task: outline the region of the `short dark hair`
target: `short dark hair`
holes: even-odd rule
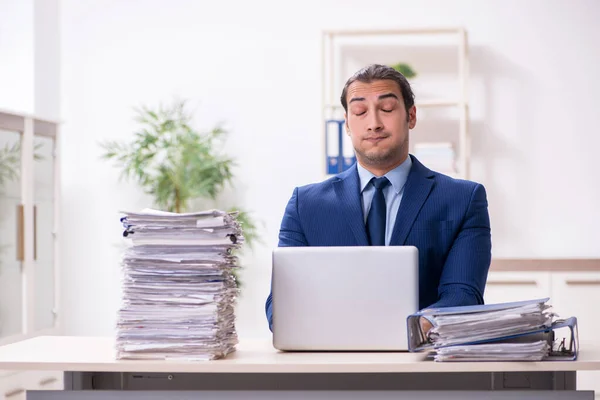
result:
[[[347,92],[350,85],[356,81],[367,83],[377,80],[393,80],[399,85],[405,106],[406,112],[414,105],[414,94],[408,81],[405,76],[391,67],[379,64],[371,64],[358,71],[351,77],[347,81],[343,89],[341,97],[341,103],[347,113]]]

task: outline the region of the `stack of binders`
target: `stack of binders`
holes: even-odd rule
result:
[[[236,218],[237,214],[215,210],[193,213],[170,213],[153,210],[145,210],[139,213],[126,212],[121,221],[125,229],[123,234],[131,244],[125,251],[122,260],[122,306],[118,312],[116,350],[118,359],[160,359],[211,360],[221,358],[234,351],[238,341],[235,325],[234,305],[238,291],[234,271],[237,267],[237,260],[232,251],[241,246],[244,240],[240,225]]]
[[[555,360],[574,360],[578,356],[577,318],[573,317],[563,320],[554,320],[555,315],[547,298],[517,302],[486,305],[428,309],[423,310],[408,317],[407,323],[410,351],[430,350],[435,361],[532,361]],[[421,318],[426,318],[434,325],[427,333],[423,332],[420,324]],[[560,332],[565,337],[557,337]]]

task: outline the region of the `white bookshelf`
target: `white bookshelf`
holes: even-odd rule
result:
[[[326,149],[327,133],[325,121],[332,119],[343,119],[343,109],[339,102],[340,90],[336,90],[336,83],[349,77],[340,77],[340,67],[335,58],[335,51],[340,40],[351,40],[362,37],[377,38],[386,38],[405,35],[436,37],[443,36],[450,39],[458,57],[457,74],[458,87],[455,94],[449,99],[428,99],[420,100],[419,93],[415,93],[416,99],[417,115],[420,109],[427,110],[447,108],[451,108],[457,111],[458,130],[457,135],[457,150],[456,164],[458,173],[452,175],[457,178],[470,179],[470,151],[468,86],[469,69],[467,31],[460,27],[440,27],[438,28],[408,29],[356,30],[327,30],[322,32],[322,118],[323,124],[322,171],[327,171]],[[410,65],[410,59],[402,60]]]
[[[0,156],[0,168],[16,170],[16,176],[4,178],[0,186],[0,233],[2,240],[0,247],[0,346],[39,336],[61,334],[60,293],[59,231],[60,213],[60,171],[58,146],[60,123],[15,111],[0,110],[0,150],[4,155],[9,148],[10,157]],[[0,399],[22,399],[26,390],[61,388],[63,380],[61,371],[4,371],[0,372]]]

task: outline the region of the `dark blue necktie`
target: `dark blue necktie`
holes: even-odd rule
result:
[[[367,230],[371,246],[385,246],[386,216],[386,204],[383,190],[390,182],[386,177],[372,178],[373,187],[375,187],[375,192],[367,218]]]

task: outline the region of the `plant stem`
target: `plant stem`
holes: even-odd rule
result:
[[[180,196],[180,192],[178,187],[175,187],[175,208],[177,213],[180,213],[181,211]]]

